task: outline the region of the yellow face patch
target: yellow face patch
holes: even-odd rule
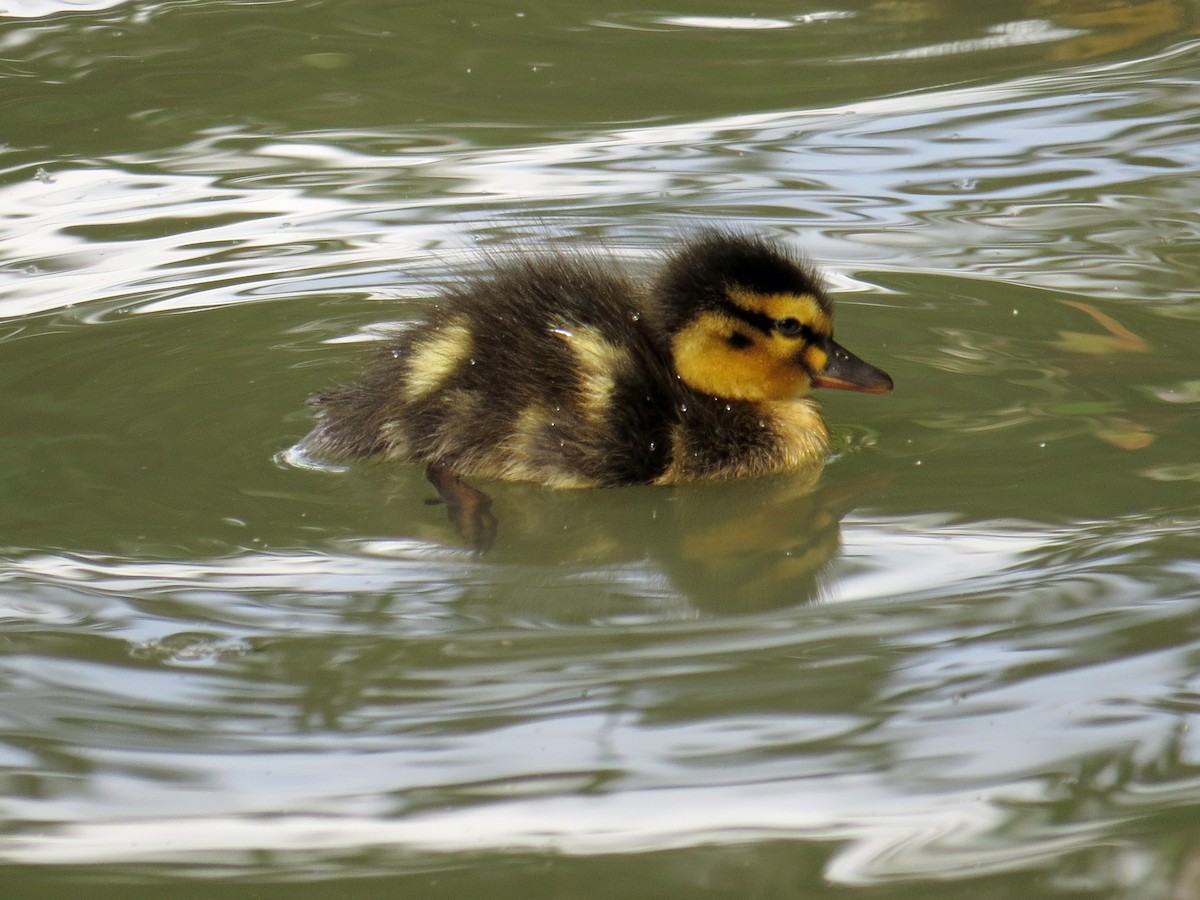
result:
[[[809,387],[808,373],[795,362],[796,341],[755,331],[724,314],[706,311],[676,335],[672,343],[675,370],[688,385],[699,392],[723,398],[753,401],[793,399]],[[735,346],[729,342],[735,332],[750,338],[750,345]]]
[[[816,346],[810,345],[804,349],[803,354],[804,359],[810,370],[816,373],[823,371],[828,362],[828,354],[822,349]]]
[[[827,351],[811,341],[813,336],[828,337],[832,335],[832,317],[818,297],[811,294],[761,293],[733,286],[726,294],[730,302],[748,315],[752,321],[745,322],[734,312],[706,310],[676,335],[673,344],[675,365],[680,376],[694,389],[720,397],[756,401],[771,401],[795,398],[810,387],[809,372],[822,372],[828,363]],[[783,334],[773,325],[792,319],[804,326],[798,333]]]

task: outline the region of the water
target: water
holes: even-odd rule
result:
[[[850,3],[834,8],[612,7],[285,2],[78,3],[0,2],[0,381],[0,872],[19,895],[242,896],[626,896],[1185,897],[1200,895],[1196,716],[1200,691],[1196,338],[1200,129],[1195,2]],[[341,472],[296,468],[280,456],[311,424],[304,396],[352,377],[382,328],[413,318],[429,292],[490,250],[545,242],[602,247],[639,269],[691,226],[729,221],[797,242],[825,267],[837,297],[839,339],[896,378],[893,396],[822,396],[839,450],[814,492],[801,476],[697,488],[574,492],[496,485],[497,547],[485,558],[465,554],[417,468],[364,465]]]

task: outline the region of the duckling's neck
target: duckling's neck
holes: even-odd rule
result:
[[[662,484],[760,476],[809,467],[820,468],[829,448],[829,433],[815,402],[806,398],[783,401],[739,401],[693,394],[689,402],[682,404],[678,420],[671,430],[671,451],[668,466],[657,482]]]
[[[758,405],[771,416],[771,429],[778,435],[782,452],[779,470],[789,470],[811,465],[822,465],[829,451],[830,435],[817,403],[810,399],[804,398],[795,400],[766,402]]]

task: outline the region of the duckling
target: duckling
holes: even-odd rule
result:
[[[815,403],[804,395],[814,386],[882,394],[894,388],[891,378],[834,342],[832,307],[818,274],[805,259],[777,242],[745,234],[713,229],[696,235],[666,257],[658,276],[645,286],[594,255],[543,254],[492,265],[489,273],[446,290],[419,323],[401,333],[364,381],[311,398],[319,410],[317,424],[300,445],[305,453],[332,458],[372,457],[423,462],[461,531],[475,531],[472,541],[489,543],[494,530],[486,495],[463,483],[462,476],[538,483],[561,488],[684,483],[757,476],[823,464],[830,435]]]

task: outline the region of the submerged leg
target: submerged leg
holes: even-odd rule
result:
[[[447,465],[437,462],[428,464],[426,472],[427,479],[433,484],[446,504],[449,518],[465,542],[474,550],[481,553],[489,550],[495,539],[498,523],[491,511],[491,497],[469,485]]]

